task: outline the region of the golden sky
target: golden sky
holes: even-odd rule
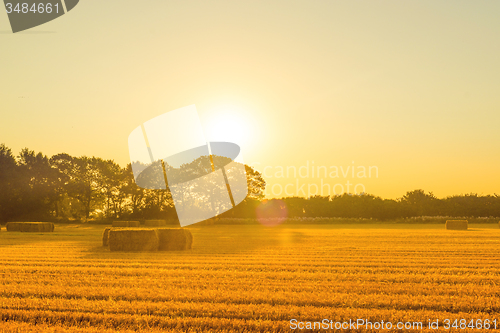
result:
[[[150,1],[141,3],[115,0],[99,1],[85,0],[63,17],[28,31],[12,34],[6,14],[0,14],[0,141],[17,153],[25,147],[51,155],[62,152],[77,156],[92,155],[114,160],[124,166],[129,161],[127,139],[133,129],[159,114],[195,103],[208,139],[232,139],[241,145],[244,161],[262,172],[267,165],[268,198],[289,184],[288,192],[297,192],[297,186],[311,184],[362,184],[366,192],[388,198],[400,198],[406,191],[421,188],[440,196],[473,192],[484,194],[499,193],[500,126],[500,1],[320,1]],[[340,177],[280,176],[280,168],[298,169],[312,164],[338,170]],[[354,166],[358,168],[376,166],[379,177],[366,178],[343,176],[341,171]],[[219,120],[228,118],[233,130],[221,134]]]

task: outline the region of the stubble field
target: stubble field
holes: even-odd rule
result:
[[[56,225],[56,231],[50,234],[5,232],[5,226],[0,234],[0,332],[122,332],[133,331],[156,332],[303,332],[308,330],[293,329],[326,319],[330,326],[360,319],[373,323],[390,322],[393,326],[391,331],[403,331],[396,328],[397,323],[422,323],[424,331],[445,331],[445,318],[451,326],[456,319],[475,324],[459,331],[482,332],[487,319],[491,329],[500,328],[500,231],[497,224],[471,225],[469,231],[446,231],[441,224],[416,225],[386,224],[344,225],[298,225],[269,228],[261,226],[239,225],[192,226],[194,243],[191,251],[139,253],[110,252],[101,246],[101,236],[104,226],[90,225]],[[381,331],[363,326],[347,328],[341,331]],[[439,329],[427,330],[428,321],[439,319]]]

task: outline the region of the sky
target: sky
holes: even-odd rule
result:
[[[500,1],[359,1],[355,0],[275,1],[246,0],[234,1],[174,1],[82,0],[72,11],[55,20],[29,30],[13,34],[6,14],[0,14],[0,143],[5,143],[16,154],[25,147],[50,156],[63,152],[76,156],[95,156],[114,160],[124,167],[129,162],[128,135],[145,121],[172,110],[195,104],[208,141],[227,140],[240,144],[243,161],[264,174],[267,184],[266,197],[322,195],[363,192],[387,198],[399,198],[409,190],[424,189],[440,197],[468,193],[491,194],[500,192],[498,168],[500,164],[500,42]]]

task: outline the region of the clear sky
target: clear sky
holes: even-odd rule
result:
[[[129,162],[127,140],[129,133],[143,122],[168,111],[196,103],[207,139],[228,139],[241,144],[244,161],[262,172],[267,166],[268,197],[284,196],[285,185],[289,194],[305,194],[315,194],[313,185],[307,193],[307,184],[346,184],[363,184],[358,189],[387,198],[397,198],[409,190],[421,188],[435,193],[438,197],[473,192],[484,194],[500,193],[500,36],[500,1],[358,1],[354,0],[276,1],[241,0],[237,1],[174,1],[82,0],[71,12],[51,22],[24,32],[11,34],[7,14],[0,14],[0,141],[18,153],[24,146],[51,156],[62,151],[75,156],[91,155],[114,160],[123,166]],[[328,176],[311,177],[312,164],[329,169]],[[307,177],[294,176],[291,171],[310,165]],[[379,176],[368,177],[368,166],[376,166]],[[221,124],[222,119],[233,125],[227,133]],[[364,166],[367,170],[365,179],[356,175]],[[338,169],[338,178],[329,172]],[[290,174],[280,174],[280,166]]]

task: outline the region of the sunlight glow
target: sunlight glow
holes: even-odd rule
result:
[[[244,113],[241,108],[230,106],[225,106],[214,109],[211,113],[211,115],[205,127],[207,141],[225,141],[235,143],[241,146],[251,142],[251,122],[244,117]]]

